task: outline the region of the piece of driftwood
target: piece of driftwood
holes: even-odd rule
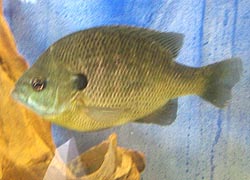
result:
[[[94,147],[67,163],[62,160],[60,155],[58,155],[62,153],[57,153],[51,163],[45,176],[45,180],[49,180],[52,177],[56,179],[68,179],[91,180],[139,180],[141,172],[145,169],[145,162],[143,154],[136,151],[130,150],[123,148],[117,146],[117,138],[116,134],[112,134],[107,140],[98,145]],[[68,153],[64,148],[63,153]],[[75,148],[73,147],[68,147],[70,152],[70,148]]]
[[[10,93],[14,86],[14,83],[27,68],[27,65],[23,57],[19,55],[16,47],[14,38],[6,21],[5,20],[3,15],[2,0],[0,2],[0,179],[6,180],[37,179],[41,179],[45,173],[50,162],[54,155],[55,147],[52,141],[50,124],[26,109],[21,105],[17,103],[10,97]]]

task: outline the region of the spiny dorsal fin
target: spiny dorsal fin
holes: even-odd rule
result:
[[[114,32],[119,32],[122,34],[126,34],[131,36],[140,37],[150,41],[150,42],[154,42],[158,43],[172,54],[173,58],[176,58],[183,44],[184,35],[179,33],[169,32],[161,32],[149,29],[142,28],[138,27],[122,26],[105,26],[101,27],[98,27],[94,29],[99,30],[100,30],[104,32],[111,32],[116,33]]]

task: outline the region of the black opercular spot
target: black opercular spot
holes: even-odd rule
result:
[[[76,74],[75,76],[75,80],[74,85],[77,90],[82,90],[86,88],[88,84],[88,80],[85,74]]]
[[[46,80],[45,80],[41,78],[35,77],[37,78],[32,79],[31,83],[32,87],[35,91],[42,91],[46,86]]]

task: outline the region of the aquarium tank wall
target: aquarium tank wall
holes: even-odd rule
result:
[[[148,180],[245,180],[250,179],[250,91],[250,37],[249,33],[250,21],[250,1],[246,0],[186,0],[182,1],[164,0],[153,1],[147,0],[63,0],[3,0],[4,14],[14,35],[18,50],[31,66],[37,59],[52,43],[69,34],[77,31],[104,25],[124,25],[148,28],[164,32],[175,32],[184,34],[184,42],[176,61],[179,63],[194,67],[200,67],[234,57],[242,58],[243,69],[240,81],[235,85],[232,91],[232,98],[227,106],[222,109],[218,108],[194,95],[178,97],[178,107],[176,120],[168,126],[159,126],[154,124],[128,123],[120,126],[93,132],[78,132],[53,124],[52,128],[53,140],[57,147],[73,138],[79,153],[83,152],[104,140],[111,134],[115,132],[118,138],[118,144],[127,148],[137,150],[144,153],[146,161],[146,166],[141,179]]]

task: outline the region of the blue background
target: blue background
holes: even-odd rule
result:
[[[244,0],[156,0],[56,0],[4,0],[4,12],[14,34],[20,53],[32,64],[46,48],[58,39],[72,32],[100,25],[115,24],[121,24],[141,26],[163,31],[173,31],[185,34],[185,42],[177,61],[192,66],[201,66],[216,62],[234,56],[242,57],[244,69],[241,81],[234,87],[232,101],[227,108],[220,110],[194,96],[179,97],[178,117],[172,125],[165,127],[150,125],[129,124],[103,131],[88,133],[77,133],[55,126],[53,128],[54,140],[58,146],[71,137],[75,137],[80,151],[85,150],[103,140],[112,132],[117,132],[120,145],[145,152],[147,160],[147,167],[143,175],[143,180],[161,180],[165,179],[172,180],[200,180],[204,179],[213,180],[250,180],[250,174],[250,60],[250,37],[249,33],[250,23],[250,0]]]

